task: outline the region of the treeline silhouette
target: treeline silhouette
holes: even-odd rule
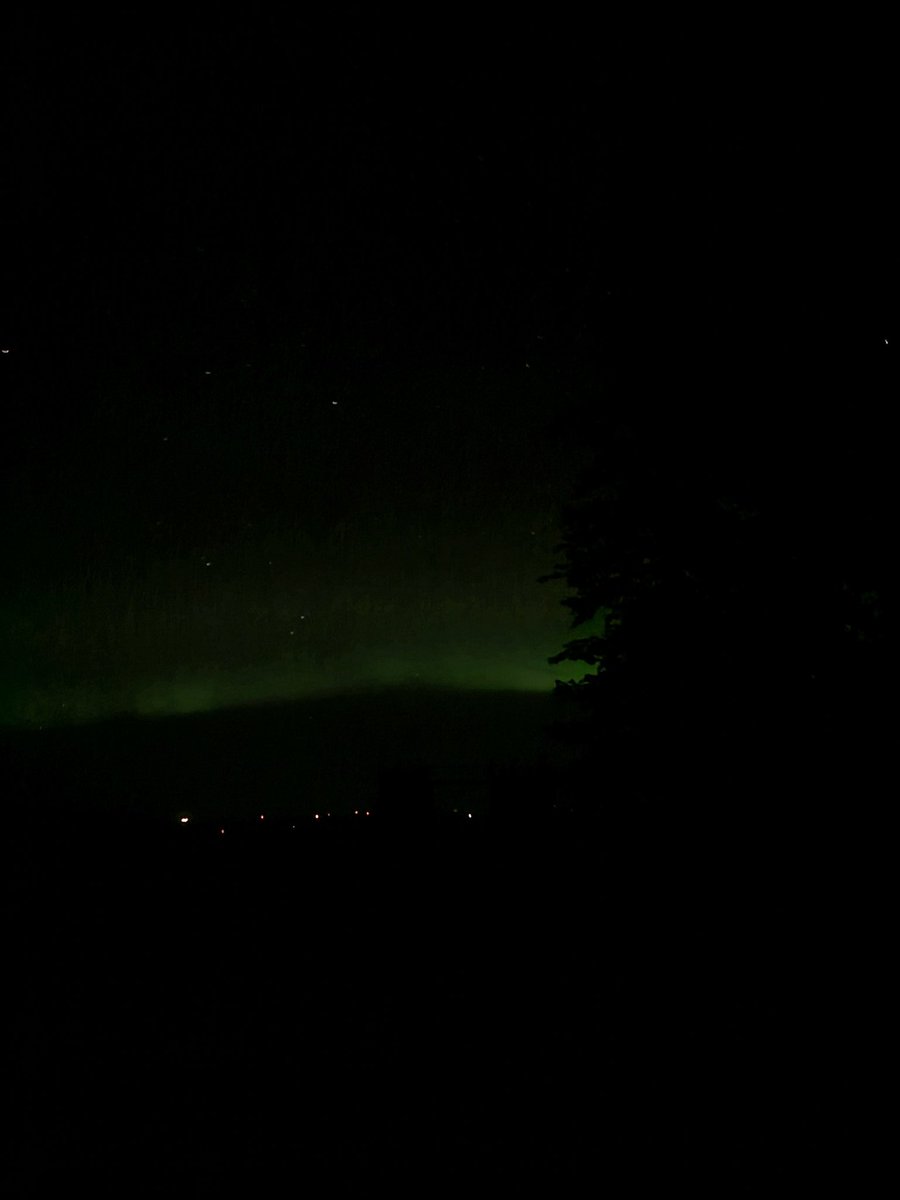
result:
[[[557,563],[541,580],[566,581],[573,637],[551,661],[584,664],[581,681],[557,686],[558,736],[578,751],[585,782],[579,799],[591,804],[590,776],[610,778],[623,806],[651,807],[659,820],[762,822],[773,831],[838,825],[873,803],[888,759],[888,627],[891,608],[891,469],[879,422],[889,385],[889,365],[876,360],[885,347],[872,337],[802,363],[800,349],[765,345],[744,379],[735,379],[725,351],[714,349],[686,384],[684,352],[663,368],[644,366],[636,383],[610,373],[604,407],[601,393],[578,415],[595,455],[564,512]],[[825,352],[820,330],[803,353]],[[722,326],[701,310],[714,333]]]

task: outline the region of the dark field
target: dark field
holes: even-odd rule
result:
[[[45,1195],[84,1185],[92,1195],[348,1194],[455,1195],[481,1188],[504,1195],[530,1185],[541,1194],[663,1195],[675,1190],[707,1196],[803,1194],[814,1176],[846,1166],[857,1143],[866,1034],[848,977],[868,988],[873,933],[859,927],[862,873],[809,839],[810,853],[724,828],[700,837],[695,823],[613,817],[608,805],[572,814],[563,785],[542,808],[522,766],[508,776],[503,804],[487,801],[471,818],[447,804],[412,753],[406,771],[396,756],[381,761],[370,818],[344,810],[317,821],[305,805],[274,805],[267,824],[232,804],[225,836],[218,833],[215,790],[193,789],[194,820],[177,824],[178,794],[167,813],[131,806],[115,819],[103,805],[64,815],[48,796],[36,820],[22,792],[5,851],[9,1130],[4,1195]],[[17,786],[67,777],[72,757],[26,772],[19,751]],[[533,801],[517,815],[510,811],[509,778]],[[401,804],[385,803],[398,779],[410,793]],[[410,802],[418,780],[427,801],[417,812]]]

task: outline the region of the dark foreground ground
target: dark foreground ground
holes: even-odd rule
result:
[[[853,788],[856,753],[842,777],[825,755],[814,781],[803,754],[789,771],[764,768],[737,794],[752,757],[737,758],[702,804],[688,758],[653,799],[620,803],[599,769],[553,789],[554,768],[510,754],[523,741],[533,755],[540,721],[526,740],[524,709],[511,720],[502,786],[481,786],[499,739],[489,709],[442,696],[439,722],[413,697],[401,712],[338,707],[144,727],[139,722],[7,746],[4,870],[7,1134],[3,1196],[56,1195],[84,1187],[91,1196],[459,1195],[472,1193],[612,1196],[811,1196],[846,1172],[845,1194],[866,1194],[886,1122],[880,1118],[889,969],[885,832],[875,785]],[[315,820],[310,801],[329,771],[368,785],[373,815]],[[457,756],[467,769],[416,807],[430,776],[420,766]],[[349,815],[347,788],[331,791],[336,810]],[[425,743],[436,728],[447,745]]]
[[[513,826],[497,821],[432,820],[410,830],[388,821],[245,830],[219,840],[211,830],[154,826],[17,831],[6,849],[7,1131],[3,1195],[53,1195],[84,1185],[90,1195],[150,1196],[281,1195],[458,1195],[481,1189],[509,1195],[530,1184],[540,1194],[767,1196],[812,1194],[821,1178],[849,1167],[860,1180],[860,1125],[868,1122],[872,1031],[859,1021],[873,993],[872,935],[856,922],[861,906],[826,869],[799,871],[788,861],[696,852],[665,839],[608,835],[593,821],[572,818]]]

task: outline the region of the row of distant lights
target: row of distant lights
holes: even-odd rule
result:
[[[5,347],[0,349],[0,353],[5,354],[10,354],[10,349]],[[205,376],[212,376],[212,371],[207,369],[203,371]],[[339,402],[332,399],[331,404],[333,407],[337,407]],[[889,344],[888,338],[882,338],[885,345]],[[530,368],[530,363],[526,361],[524,365],[526,368]],[[538,340],[543,340],[542,335],[538,335]],[[246,363],[247,368],[251,366],[251,363]],[[607,295],[612,294],[608,292]]]
[[[357,816],[363,815],[367,817],[372,815],[370,810],[354,810],[352,815]],[[179,819],[179,824],[186,825],[190,823],[190,817],[183,815]],[[313,814],[314,819],[318,821],[324,815],[317,812]],[[265,822],[265,814],[259,814],[259,822]],[[226,829],[219,827],[219,834],[224,835]],[[472,819],[474,815],[470,812],[466,813],[467,818]],[[324,816],[329,819],[332,814],[327,811]],[[292,824],[290,829],[295,830],[297,824]]]

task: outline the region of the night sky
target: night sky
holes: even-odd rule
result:
[[[784,13],[639,14],[639,28],[618,31],[607,6],[328,6],[328,18],[296,4],[290,17],[225,12],[221,28],[145,8],[91,31],[83,10],[0,27],[0,456],[4,494],[0,575],[0,731],[10,1145],[2,1194],[160,1195],[282,1194],[286,1178],[315,1195],[505,1195],[799,1195],[846,1162],[853,1195],[879,1141],[888,940],[888,706],[881,697],[894,549],[896,251],[895,46],[871,14],[864,30],[822,9],[792,31]],[[554,689],[589,673],[585,661],[548,662],[572,639],[604,633],[603,613],[573,632],[564,579],[551,579],[580,494],[580,591],[626,612],[605,644],[604,677]]]
[[[840,63],[834,47],[724,38],[721,56],[698,55],[686,31],[665,47],[569,30],[390,29],[356,16],[159,43],[25,37],[7,46],[2,377],[7,515],[2,720],[40,727],[120,713],[177,714],[358,686],[427,682],[460,688],[538,692],[581,672],[546,664],[568,635],[563,585],[535,583],[553,564],[561,511],[598,438],[635,419],[671,440],[672,454],[710,454],[764,473],[874,454],[889,336],[885,77]]]

